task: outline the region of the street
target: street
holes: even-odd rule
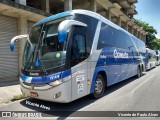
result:
[[[47,114],[49,114],[55,116],[54,118],[58,118],[60,119],[62,117],[60,113],[57,114],[53,112],[56,111],[106,111],[160,111],[160,71],[160,67],[157,67],[153,69],[144,73],[142,77],[138,79],[134,78],[134,77],[127,80],[119,83],[115,85],[111,86],[106,89],[104,97],[100,99],[96,100],[89,96],[87,96],[67,104],[54,103],[30,98],[18,101],[4,105],[4,104],[0,106],[0,111],[42,111]],[[67,117],[71,116],[73,112],[70,112],[67,116]],[[124,119],[128,119],[130,118],[126,118]],[[48,111],[53,111],[51,112]]]

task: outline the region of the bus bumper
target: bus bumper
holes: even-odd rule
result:
[[[36,86],[28,85],[21,83],[21,89],[22,93],[26,94],[25,95],[25,96],[34,98],[38,99],[43,100],[54,102],[63,103],[67,103],[71,102],[71,80],[70,80],[66,82],[61,84],[61,85],[54,87],[47,84],[39,86],[35,85]]]

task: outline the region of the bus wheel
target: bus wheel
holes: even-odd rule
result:
[[[136,77],[139,78],[142,76],[142,71],[140,65],[137,70],[137,74]]]
[[[94,88],[94,92],[92,94],[93,97],[97,99],[98,98],[102,97],[104,93],[105,87],[104,79],[102,75],[98,74],[95,81]]]

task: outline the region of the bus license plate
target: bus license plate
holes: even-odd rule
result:
[[[30,96],[33,97],[38,97],[38,93],[34,92],[30,92]]]

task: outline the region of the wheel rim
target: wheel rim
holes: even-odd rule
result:
[[[101,79],[97,79],[95,82],[95,92],[98,94],[102,92],[103,88],[103,84]]]

